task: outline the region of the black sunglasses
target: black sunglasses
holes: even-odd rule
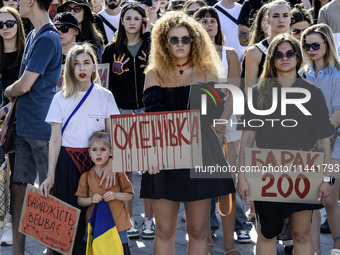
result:
[[[62,32],[63,33],[67,33],[71,27],[71,26],[67,24],[59,27],[56,27],[57,30]]]
[[[144,8],[142,4],[137,2],[127,2],[123,5],[122,9],[124,9],[131,5],[133,5],[133,4],[138,7],[144,10]]]
[[[65,6],[64,8],[65,12],[71,12],[73,9],[74,13],[80,13],[82,9],[82,7],[80,6],[74,6],[73,8],[70,6]]]
[[[185,44],[186,45],[191,43],[193,40],[193,39],[187,36],[186,36],[182,38],[175,37],[171,37],[169,40],[170,44],[175,45],[179,43],[180,40],[183,44]]]
[[[5,24],[7,28],[12,28],[17,22],[14,20],[8,20],[4,22],[1,21],[0,24],[0,29],[3,29]]]
[[[293,58],[297,53],[294,51],[290,51],[285,54],[281,53],[282,52],[277,52],[273,55],[273,59],[283,59],[285,57],[289,58]]]
[[[292,34],[297,35],[297,34],[301,34],[305,29],[301,30],[299,29],[293,29],[292,32]]]
[[[310,47],[311,48],[314,50],[319,50],[321,45],[322,44],[326,42],[324,42],[320,44],[318,43],[307,44],[303,45],[303,49],[306,51],[310,51]]]

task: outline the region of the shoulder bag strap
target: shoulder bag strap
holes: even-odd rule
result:
[[[100,14],[98,14],[101,18],[104,23],[115,33],[117,30],[111,23]]]
[[[71,114],[66,121],[63,127],[62,128],[62,133],[63,133],[68,124],[70,120],[78,110],[84,102],[91,92],[94,86],[94,84],[93,82],[91,86],[81,100],[75,108]]]
[[[216,4],[215,9],[216,9],[220,11],[221,12],[231,20],[237,25],[238,25],[238,20],[236,19],[221,7],[217,5]]]

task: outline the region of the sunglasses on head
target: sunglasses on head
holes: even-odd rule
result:
[[[297,53],[294,51],[289,51],[285,54],[281,53],[282,52],[277,52],[273,55],[273,59],[283,59],[285,57],[289,58],[293,58]]]
[[[12,28],[17,22],[14,20],[8,20],[4,22],[0,21],[0,29],[3,29],[5,24],[7,28]]]
[[[292,32],[292,34],[297,35],[297,34],[301,34],[305,29],[301,30],[299,29],[293,29]]]
[[[311,48],[314,50],[319,50],[321,45],[322,44],[326,42],[324,42],[320,44],[318,43],[307,44],[303,45],[303,49],[306,51],[310,51],[310,47]]]
[[[71,27],[72,26],[70,26],[66,24],[67,25],[59,26],[61,27],[56,27],[57,30],[62,32],[63,33],[67,33]]]
[[[123,5],[122,9],[124,9],[131,5],[134,5],[144,10],[144,8],[142,4],[138,2],[127,2]]]
[[[80,6],[74,6],[73,8],[70,6],[65,6],[64,8],[65,12],[71,12],[73,9],[74,13],[80,13],[82,9],[82,7]]]
[[[193,40],[193,39],[187,36],[186,36],[182,38],[175,37],[171,37],[169,40],[170,44],[175,45],[179,43],[181,41],[182,43],[186,45],[190,44]]]

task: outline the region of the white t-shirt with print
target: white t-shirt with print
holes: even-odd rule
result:
[[[105,119],[110,118],[110,115],[119,114],[119,111],[113,96],[110,91],[96,84],[84,102],[70,120],[62,136],[62,146],[76,148],[88,148],[88,141],[93,132],[103,130],[105,130]],[[48,123],[61,123],[63,127],[68,118],[86,93],[86,91],[79,92],[74,96],[65,99],[61,91],[54,96],[45,120]]]

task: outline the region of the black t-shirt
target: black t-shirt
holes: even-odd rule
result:
[[[15,52],[7,53],[4,54],[5,60],[4,68],[0,70],[2,86],[0,94],[0,105],[2,106],[10,102],[9,101],[4,95],[4,90],[13,83],[18,80],[18,78],[20,67],[21,61],[20,61],[16,64],[18,65],[12,66],[15,62],[17,57],[18,52],[16,50]]]
[[[316,140],[328,137],[334,133],[334,128],[329,119],[327,106],[324,97],[320,88],[301,78],[297,78],[296,82],[290,88],[304,88],[310,91],[311,95],[311,99],[303,105],[312,115],[306,115],[295,105],[289,103],[286,107],[286,115],[281,115],[281,91],[283,87],[276,81],[273,81],[273,87],[278,89],[278,100],[276,110],[271,114],[264,116],[255,115],[250,111],[246,101],[245,106],[245,114],[241,116],[241,120],[237,127],[239,129],[256,131],[256,145],[260,148],[303,150],[308,150],[314,147]],[[256,103],[259,95],[257,86],[253,86],[253,107],[258,110]],[[294,99],[303,98],[306,96],[301,93],[287,93],[287,99]],[[287,126],[294,126],[296,123],[296,127],[284,127]],[[296,122],[286,120],[292,119]],[[279,121],[269,121],[275,119]],[[252,127],[263,125],[262,127]],[[284,125],[282,125],[282,120]]]
[[[239,16],[238,20],[239,24],[241,24],[247,26],[247,27],[251,27],[252,22],[255,17],[255,15],[262,5],[270,1],[268,0],[245,0],[242,6]],[[294,7],[295,4],[297,4],[301,3],[301,0],[288,0],[288,3],[289,1],[291,7]]]

